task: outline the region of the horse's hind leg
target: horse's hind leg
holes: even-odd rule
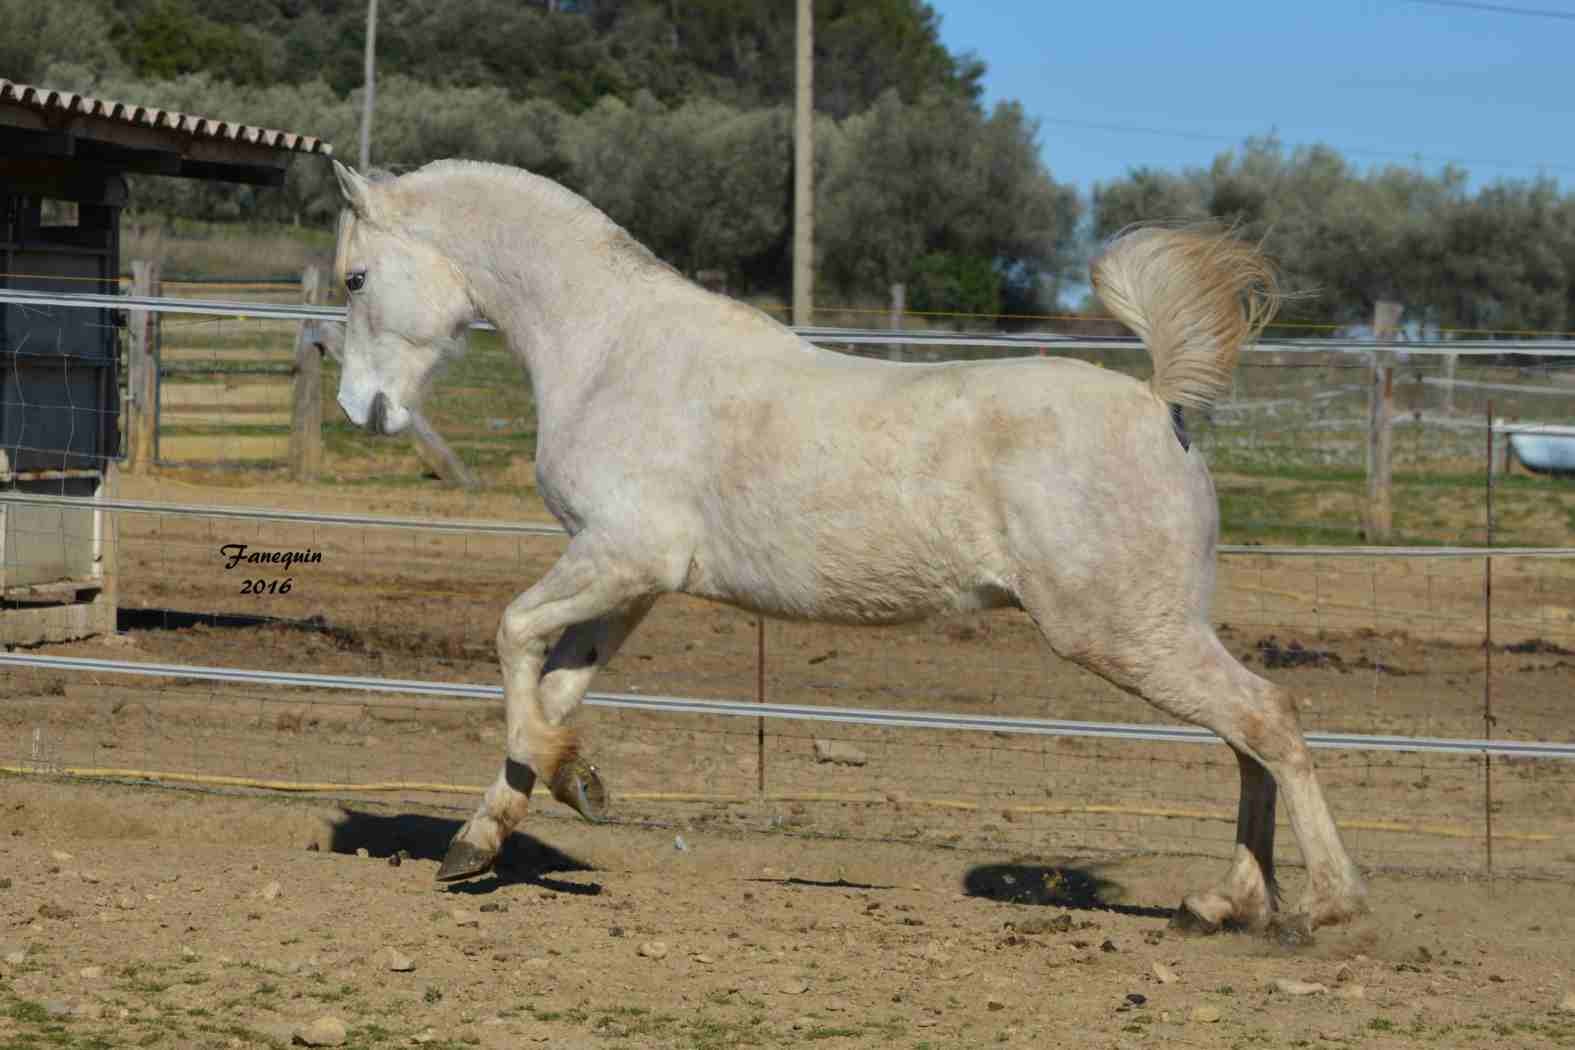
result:
[[[1173,921],[1173,926],[1210,933],[1229,924],[1256,929],[1266,923],[1279,904],[1279,891],[1274,871],[1276,784],[1268,770],[1252,756],[1233,747],[1239,765],[1241,794],[1239,801],[1235,853],[1227,876],[1217,887],[1186,896]]]
[[[1346,852],[1319,785],[1293,704],[1283,690],[1240,666],[1205,623],[1149,622],[1145,631],[1083,622],[1076,627],[1078,645],[1068,646],[1065,639],[1052,639],[1059,651],[1169,713],[1215,731],[1235,750],[1240,765],[1242,796],[1238,812],[1237,848],[1227,878],[1210,890],[1185,898],[1181,911],[1206,929],[1223,926],[1262,928],[1274,912],[1273,829],[1276,788],[1283,797],[1309,876],[1296,912],[1309,928],[1346,920],[1366,911],[1366,893],[1362,878]],[[1110,638],[1126,638],[1131,650],[1113,653],[1107,645]]]
[[[563,722],[582,699],[597,669],[606,664],[652,606],[653,594],[636,584],[637,577],[595,559],[577,555],[572,548],[547,576],[508,607],[499,629],[498,647],[504,673],[508,753],[498,776],[484,794],[477,811],[454,838],[436,877],[444,882],[480,874],[492,866],[505,839],[526,815],[530,795],[538,777],[545,780],[555,797],[590,819],[599,819],[605,805],[604,789],[594,768],[580,755],[574,731]],[[545,639],[562,627],[563,633],[548,656]]]

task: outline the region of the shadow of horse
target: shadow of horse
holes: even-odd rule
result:
[[[1008,903],[1055,906],[1072,910],[1102,911],[1132,916],[1169,919],[1175,912],[1172,908],[1119,903],[1125,892],[1120,883],[1099,876],[1093,868],[1010,863],[983,865],[971,869],[963,876],[964,895]]]
[[[351,854],[364,847],[372,857],[389,857],[402,849],[413,860],[441,861],[461,824],[460,820],[415,813],[386,815],[345,808],[342,819],[334,825],[329,848],[334,852]],[[595,871],[589,864],[517,830],[505,843],[494,869],[487,877],[449,885],[449,893],[487,894],[505,886],[523,883],[566,894],[594,896],[602,892],[601,884],[569,881],[549,877],[558,874]]]

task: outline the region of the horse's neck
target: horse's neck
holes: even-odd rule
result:
[[[496,326],[508,346],[529,373],[537,406],[544,423],[573,409],[583,398],[587,387],[626,340],[619,338],[644,286],[633,290],[617,256],[606,251],[597,234],[583,240],[572,226],[565,230],[550,217],[455,246],[451,256],[464,272],[481,315]]]

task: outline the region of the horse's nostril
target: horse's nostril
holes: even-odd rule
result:
[[[384,434],[387,415],[387,400],[384,394],[380,392],[374,396],[371,406],[368,421],[368,429],[375,434]]]

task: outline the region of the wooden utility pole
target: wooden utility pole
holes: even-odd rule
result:
[[[1365,529],[1368,543],[1388,541],[1392,526],[1392,473],[1394,394],[1393,385],[1393,366],[1387,351],[1374,351],[1369,392],[1369,427],[1367,452],[1368,508]],[[1402,304],[1380,300],[1375,306],[1374,322],[1375,340],[1383,345],[1393,341],[1403,309]]]
[[[313,336],[316,326],[315,322],[302,321],[297,334],[292,389],[292,415],[289,456],[292,476],[296,481],[314,482],[320,474],[322,463],[322,369],[323,347]],[[314,306],[321,297],[321,271],[314,265],[306,268],[302,275],[302,302]]]
[[[359,167],[364,174],[370,166],[371,127],[373,119],[375,95],[375,41],[377,17],[377,0],[369,0],[364,67],[364,94],[360,136]]]
[[[813,100],[812,96],[813,56],[812,0],[798,0],[797,16],[794,196],[793,296],[792,317],[794,326],[806,326],[812,324],[814,268],[813,250]]]
[[[129,313],[128,386],[130,414],[127,429],[129,449],[127,469],[134,474],[144,473],[156,462],[157,422],[159,377],[159,315],[152,311],[132,309]],[[157,297],[161,291],[158,261],[135,260],[133,264],[132,296]]]
[[[905,295],[906,287],[904,283],[893,283],[890,288],[891,298],[889,326],[893,331],[900,331],[903,327],[905,308]],[[901,361],[903,357],[903,345],[893,343],[888,350],[888,359],[892,361]]]

